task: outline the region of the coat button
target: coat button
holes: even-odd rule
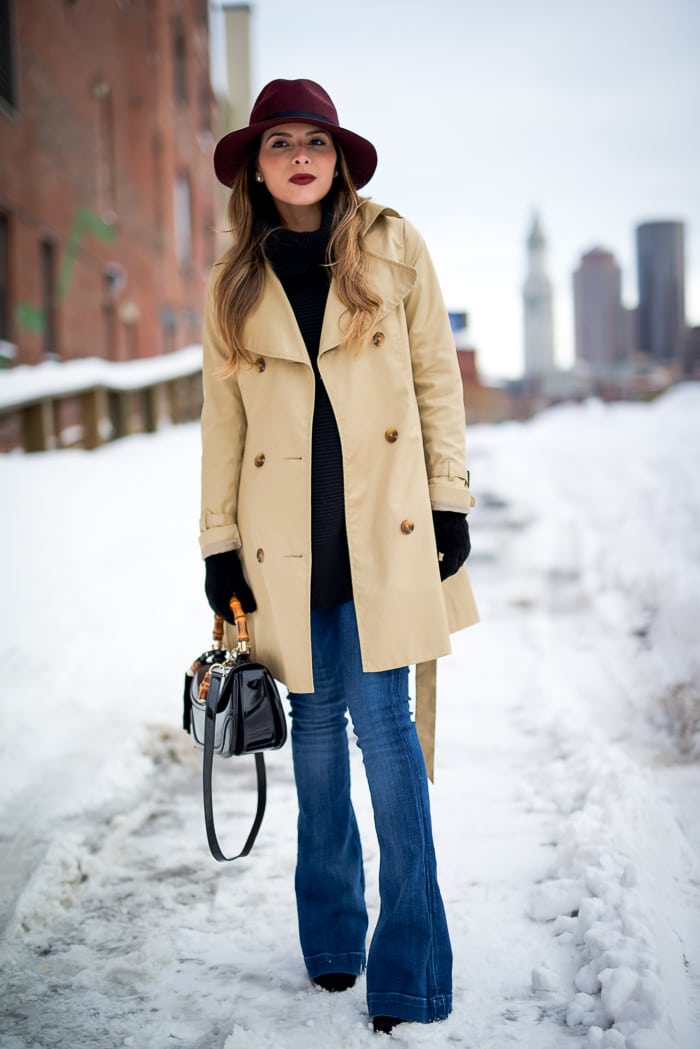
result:
[[[385,336],[383,332],[377,330],[372,337],[372,342],[375,347],[379,347],[383,344],[385,340]]]
[[[266,368],[266,362],[262,357],[256,358],[255,365],[260,373],[264,372]]]
[[[255,456],[254,462],[256,467],[262,467],[265,462],[265,457],[264,453],[260,453]]]
[[[264,549],[260,548],[256,551],[256,557],[258,562],[261,563],[264,561],[265,554],[264,553]]]
[[[403,534],[407,535],[411,534],[414,530],[415,524],[409,520],[405,520],[401,522],[400,529]]]
[[[398,439],[399,434],[397,429],[393,428],[389,428],[385,433],[385,438],[387,442],[391,443],[395,443]]]

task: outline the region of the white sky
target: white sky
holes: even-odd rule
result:
[[[550,274],[554,283],[558,361],[565,367],[573,357],[571,276],[583,252],[598,244],[613,250],[622,268],[625,304],[636,305],[634,226],[642,220],[672,218],[686,221],[687,314],[689,323],[700,324],[700,2],[696,0],[520,0],[343,0],[254,0],[251,26],[253,97],[272,78],[308,77],[324,84],[338,108],[341,123],[375,142],[380,166],[365,192],[402,212],[424,235],[434,258],[449,309],[469,311],[480,367],[486,375],[517,376],[522,370],[521,288],[525,270],[525,238],[534,208],[540,211],[550,250]]]

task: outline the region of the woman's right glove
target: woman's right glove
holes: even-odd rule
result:
[[[205,591],[209,605],[215,613],[231,624],[235,621],[229,604],[231,597],[235,594],[246,613],[253,613],[257,607],[253,594],[244,577],[239,558],[236,549],[208,556],[205,560]]]
[[[438,553],[440,558],[439,563],[440,577],[442,581],[455,574],[468,558],[471,548],[469,529],[466,515],[458,512],[433,510],[432,515]]]

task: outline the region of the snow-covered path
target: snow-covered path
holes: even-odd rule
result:
[[[397,1027],[396,1045],[600,1049],[695,1049],[700,1031],[700,780],[698,735],[700,660],[695,628],[700,612],[700,389],[686,386],[651,407],[592,405],[549,412],[531,424],[475,428],[469,433],[472,473],[479,503],[474,515],[472,572],[484,622],[455,639],[454,654],[440,664],[437,777],[432,796],[440,874],[455,950],[455,1011],[443,1025]],[[0,459],[3,510],[1,649],[5,674],[0,712],[2,907],[0,1045],[9,1049],[68,1049],[184,1046],[188,1049],[335,1049],[377,1045],[365,1013],[363,985],[336,997],[310,988],[297,947],[293,892],[295,803],[289,747],[269,756],[269,810],[252,857],[223,869],[209,858],[202,828],[199,755],[178,727],[183,667],[207,643],[209,622],[196,547],[198,441],[196,427],[187,426],[90,452]],[[254,809],[253,762],[231,761],[217,768],[217,818],[226,844],[238,845]],[[369,906],[376,915],[376,849],[359,754],[353,749],[355,801],[366,847]]]

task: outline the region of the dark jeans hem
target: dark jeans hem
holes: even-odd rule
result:
[[[368,1012],[370,1017],[379,1016],[390,1016],[409,1022],[428,1023],[446,1019],[452,1010],[452,994],[437,995],[427,999],[394,992],[372,992],[367,995]]]
[[[355,975],[361,974],[365,967],[365,954],[361,952],[350,952],[341,954],[324,953],[304,958],[305,963],[309,977],[312,980],[319,976],[330,973],[345,973]]]

